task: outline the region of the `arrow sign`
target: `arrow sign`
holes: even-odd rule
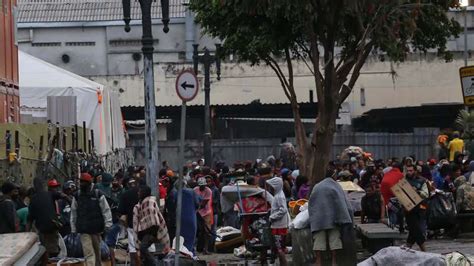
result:
[[[178,96],[185,102],[193,100],[197,94],[199,85],[197,78],[193,71],[189,70],[183,70],[178,76],[176,80],[176,91]]]
[[[184,81],[181,85],[181,87],[185,90],[188,88],[192,88],[196,87],[192,84],[187,84],[186,80],[185,83]]]

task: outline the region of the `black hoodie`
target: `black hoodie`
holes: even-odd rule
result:
[[[16,231],[16,212],[15,203],[9,198],[5,196],[0,196],[0,234],[13,233],[17,232]]]

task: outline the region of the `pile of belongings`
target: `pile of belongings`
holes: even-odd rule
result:
[[[361,147],[355,146],[349,146],[348,148],[344,149],[340,156],[341,160],[346,161],[348,161],[352,159],[352,158],[359,159],[363,159],[361,158],[368,159],[372,157],[372,154],[364,152],[364,151]]]
[[[241,230],[235,228],[230,226],[226,226],[226,227],[219,228],[216,232],[217,237],[216,240],[215,244],[215,248],[217,252],[225,252],[229,250],[233,250],[234,248],[238,247],[243,244],[243,239],[241,234]]]
[[[399,247],[395,247],[391,246],[383,249],[364,261],[358,264],[358,266],[394,265],[406,265],[429,266],[466,266],[471,265],[468,258],[459,252],[455,252],[444,255],[417,251],[410,249]]]

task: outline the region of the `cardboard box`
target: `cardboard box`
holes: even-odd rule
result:
[[[390,189],[400,202],[403,207],[408,211],[410,211],[423,201],[421,200],[423,200],[420,196],[415,189],[408,182],[405,178],[403,178],[395,185]]]

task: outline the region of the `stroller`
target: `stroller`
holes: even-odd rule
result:
[[[236,203],[239,210],[238,216],[241,224],[242,236],[244,240],[246,250],[257,253],[259,251],[262,264],[267,260],[274,261],[276,257],[274,253],[274,241],[271,232],[269,217],[270,208],[269,203],[273,200],[273,196],[265,190],[253,185],[248,185],[238,180],[234,185],[227,185],[222,188],[221,199],[221,205],[223,212],[233,209]],[[245,263],[248,263],[246,256]]]
[[[275,242],[273,238],[269,216],[270,215],[268,203],[265,194],[263,198],[258,195],[242,198],[240,191],[240,187],[239,183],[236,183],[239,200],[239,216],[242,226],[242,233],[245,240],[245,249],[253,253],[260,253],[260,261],[263,266],[267,261],[269,265],[275,263],[276,255],[274,252]],[[247,256],[245,258],[245,264],[248,265]]]
[[[250,214],[250,217],[253,221],[249,227],[249,230],[251,238],[245,240],[245,246],[248,251],[260,253],[260,260],[262,265],[267,261],[269,265],[275,263],[276,255],[274,252],[274,241],[270,225],[269,216],[267,212],[263,214]],[[248,218],[248,216],[242,218]]]

